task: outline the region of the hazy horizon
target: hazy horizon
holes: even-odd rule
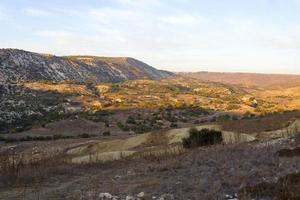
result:
[[[162,70],[170,71],[176,73],[198,73],[202,72],[215,73],[221,73],[244,74],[242,73],[249,74],[259,74],[278,75],[300,75],[300,73],[287,73],[277,72],[279,73],[273,72],[264,72],[246,71],[213,71],[209,69],[205,70],[205,68],[203,67],[193,67],[200,70],[192,71],[194,70],[188,71],[183,71],[185,70],[179,71],[173,71],[166,69],[164,69],[159,66],[155,66],[148,63],[141,59],[134,57],[123,55],[125,56],[121,56],[115,55],[117,56],[105,55],[101,55],[81,54],[73,54],[59,55],[52,53],[42,52],[30,51],[25,49],[13,48],[0,48],[1,49],[15,49],[29,52],[42,54],[45,55],[49,55],[63,57],[82,56],[86,56],[103,57],[107,57],[118,58],[118,57],[122,58],[126,57],[129,58],[133,58],[146,63],[147,64],[157,69]]]
[[[1,28],[0,33],[1,48],[16,48],[41,53],[48,53],[60,56],[73,55],[116,56],[133,57],[160,69],[178,72],[196,72],[200,71],[221,72],[261,73],[284,74],[300,74],[300,24],[300,0],[278,1],[265,0],[241,1],[235,0],[223,1],[167,0],[125,0],[103,1],[89,0],[85,1],[77,0],[71,2],[54,0],[50,1],[18,0],[12,0],[5,2],[0,2],[0,25],[6,28]]]

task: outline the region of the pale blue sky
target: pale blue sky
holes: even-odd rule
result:
[[[300,73],[300,0],[105,0],[0,0],[0,48],[16,48],[45,53],[50,53],[58,55],[83,54],[106,56],[128,56],[140,59],[158,68],[175,71],[226,71],[282,73]]]

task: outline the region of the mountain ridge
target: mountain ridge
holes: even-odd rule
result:
[[[174,73],[157,69],[139,60],[129,57],[110,57],[92,56],[88,55],[84,56],[59,56],[47,54],[42,54],[16,49],[0,49],[0,80],[18,80],[31,81],[44,80],[56,82],[65,81],[90,82],[119,82],[129,80],[142,79],[144,78],[154,80],[158,80],[172,75]]]

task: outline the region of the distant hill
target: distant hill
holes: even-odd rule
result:
[[[161,79],[171,75],[173,73],[156,69],[134,58],[122,57],[118,58],[114,57],[77,56],[61,57],[53,55],[48,55],[13,49],[0,49],[0,81],[7,80],[20,80],[31,81],[44,80],[57,82],[64,81],[89,82],[117,82],[129,80],[141,79],[145,78],[155,80]]]
[[[300,75],[275,74],[269,74],[247,73],[233,73],[211,72],[196,72],[194,73],[179,73],[182,75],[195,78],[202,80],[209,81],[225,83],[230,84],[238,84],[248,86],[252,86],[272,88],[282,88],[289,87],[300,86]]]

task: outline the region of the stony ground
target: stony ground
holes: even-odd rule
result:
[[[58,162],[54,165],[52,170],[47,170],[47,176],[42,179],[36,181],[35,184],[24,187],[25,184],[13,187],[9,189],[4,187],[0,188],[0,197],[3,199],[106,199],[114,199],[109,194],[113,195],[117,199],[139,199],[163,199],[234,199],[235,194],[242,195],[242,192],[245,188],[254,186],[260,183],[276,183],[280,178],[290,174],[295,174],[299,173],[300,167],[300,157],[297,153],[290,156],[278,153],[282,149],[292,148],[300,145],[300,141],[293,139],[278,139],[267,142],[257,142],[245,144],[231,145],[219,145],[215,146],[198,148],[178,156],[152,157],[146,157],[143,159],[118,161],[102,164],[96,164],[76,166],[63,165]],[[261,192],[255,192],[251,198],[258,199],[267,193],[262,188]],[[271,194],[263,199],[274,199]]]

